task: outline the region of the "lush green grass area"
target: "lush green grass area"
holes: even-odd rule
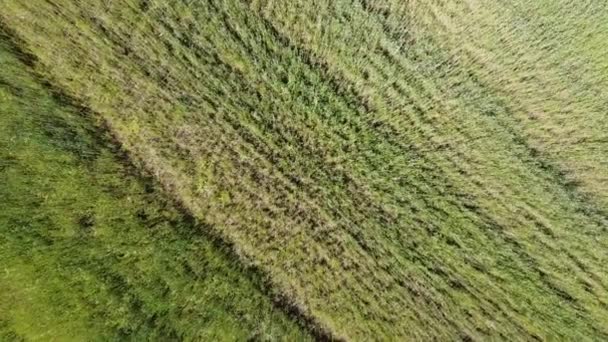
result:
[[[87,117],[89,113],[66,103],[65,99],[41,85],[0,35],[0,340],[82,341],[87,340],[193,340],[308,340],[307,334],[281,311],[276,309],[261,290],[262,282],[252,271],[243,269],[225,250],[204,235],[209,228],[189,219],[163,200],[149,179],[140,180],[134,175],[133,168],[124,164]]]
[[[39,59],[35,70],[91,108],[123,145],[139,168],[148,170],[173,198],[231,243],[243,262],[254,264],[270,276],[273,291],[285,295],[298,310],[331,335],[350,339],[562,339],[608,340],[608,131],[607,108],[608,58],[601,44],[608,39],[608,8],[602,1],[381,0],[251,1],[128,0],[117,2],[87,0],[19,2],[6,0],[0,4],[0,21],[20,38],[24,47]]]

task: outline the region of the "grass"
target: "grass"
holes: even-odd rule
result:
[[[262,290],[262,279],[243,267],[221,246],[202,232],[208,229],[182,213],[160,196],[151,179],[139,177],[103,134],[90,123],[87,112],[66,102],[66,98],[44,86],[17,57],[17,53],[4,37],[0,37],[0,185],[0,258],[2,262],[0,277],[0,339],[4,341],[17,340],[177,340],[307,340],[311,337],[281,310],[277,309]]]
[[[608,338],[608,178],[606,102],[604,98],[608,61],[601,44],[608,36],[608,10],[602,2],[579,1],[396,1],[244,1],[131,0],[116,2],[43,0],[35,3],[3,1],[0,6],[0,20],[36,59],[35,71],[91,109],[90,117],[107,126],[139,169],[147,170],[172,198],[229,243],[243,263],[262,269],[276,295],[283,295],[304,316],[314,321],[317,329],[333,337],[358,340],[419,339],[507,340],[562,339],[602,340]]]

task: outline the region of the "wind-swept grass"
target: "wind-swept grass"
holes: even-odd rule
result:
[[[5,35],[0,37],[0,243],[0,341],[21,340],[178,340],[308,340],[308,334],[282,311],[276,307],[262,290],[263,280],[251,270],[244,269],[226,249],[205,234],[209,228],[179,211],[156,190],[152,179],[141,179],[103,132],[92,125],[88,112],[67,102],[65,97],[50,90],[28,71],[28,67],[15,57],[19,54],[7,43]]]
[[[607,58],[595,44],[608,36],[605,5],[600,2],[550,1],[533,2],[463,1],[245,1],[129,0],[118,2],[44,0],[35,3],[5,1],[0,8],[0,20],[37,59],[35,70],[91,108],[97,120],[106,123],[139,168],[148,170],[173,198],[233,245],[242,261],[257,266],[272,279],[269,284],[321,330],[337,338],[364,340],[375,339],[465,340],[608,339],[608,264],[607,150],[604,90]],[[577,35],[585,39],[573,46],[563,43]]]

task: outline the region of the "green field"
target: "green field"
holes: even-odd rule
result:
[[[92,126],[86,111],[65,102],[65,98],[42,85],[17,58],[18,54],[4,37],[0,36],[0,175],[0,261],[0,340],[54,340],[58,341],[111,340],[172,340],[176,339],[219,340],[271,339],[306,340],[308,335],[281,311],[275,308],[262,290],[263,279],[238,264],[228,251],[205,233],[208,229],[163,200],[149,178],[136,179],[132,165],[125,164],[118,151],[110,148],[109,139]]]
[[[14,44],[26,53],[27,65],[17,63],[6,48],[0,74],[1,139],[0,190],[3,260],[2,294],[16,303],[0,304],[0,325],[9,332],[62,337],[56,327],[77,333],[95,325],[100,337],[123,335],[207,339],[304,339],[308,336],[350,340],[608,340],[608,31],[608,2],[584,0],[497,1],[493,0],[293,0],[135,0],[113,1],[85,0],[0,1],[0,25]],[[31,320],[47,310],[53,320],[31,332]],[[115,275],[129,289],[112,292]],[[50,280],[41,284],[32,279],[43,270]],[[106,137],[102,145],[87,132],[92,130]],[[49,94],[48,86],[61,91],[59,100]],[[30,224],[27,235],[17,228]]]

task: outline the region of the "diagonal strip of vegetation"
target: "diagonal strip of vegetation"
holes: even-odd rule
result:
[[[0,171],[3,181],[0,188],[2,238],[0,242],[0,254],[5,262],[1,278],[0,336],[13,339],[47,336],[63,339],[269,339],[306,340],[312,338],[294,321],[305,322],[301,317],[288,316],[280,310],[289,310],[288,304],[267,297],[265,280],[256,269],[243,268],[227,246],[211,234],[212,230],[198,222],[183,210],[166,200],[151,177],[141,177],[142,170],[136,170],[105,129],[98,129],[91,121],[93,113],[30,72],[29,68],[36,65],[35,57],[22,52],[5,27],[0,32],[0,98],[2,137],[0,141]]]
[[[383,338],[453,339],[516,338],[574,338],[578,336],[604,336],[606,275],[602,270],[607,240],[600,220],[590,218],[548,177],[525,158],[526,149],[479,107],[478,89],[458,62],[459,55],[448,53],[434,40],[414,31],[403,45],[355,1],[268,3],[264,1],[157,2],[126,1],[120,4],[48,1],[38,5],[18,4],[8,8],[4,20],[17,30],[41,61],[39,69],[102,116],[139,165],[146,168],[197,217],[209,224],[234,245],[242,258],[265,269],[274,283],[302,311],[339,336],[356,339]],[[59,21],[44,21],[43,12],[54,12]],[[395,7],[383,12],[393,20]],[[427,326],[443,327],[431,332]]]

